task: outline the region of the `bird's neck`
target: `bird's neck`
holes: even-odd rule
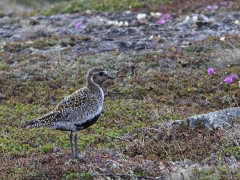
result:
[[[102,91],[101,85],[98,84],[94,82],[92,78],[88,77],[90,78],[87,78],[87,86],[91,91],[98,92],[102,93],[103,89]]]
[[[88,81],[87,86],[87,87],[90,91],[90,92],[94,94],[98,97],[99,103],[100,103],[102,104],[104,100],[104,93],[100,85],[96,83],[92,80],[93,81]]]

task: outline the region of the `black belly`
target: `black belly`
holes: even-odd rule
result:
[[[93,118],[88,120],[85,122],[81,124],[75,124],[77,131],[88,128],[89,127],[95,123],[98,119],[100,116],[100,114],[97,115]]]

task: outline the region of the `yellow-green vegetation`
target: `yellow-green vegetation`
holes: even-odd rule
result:
[[[188,12],[192,9],[196,8],[194,4],[195,3],[188,3],[188,2],[183,5],[183,2],[181,2],[177,0],[171,0],[173,1],[167,0],[120,0],[104,0],[106,1],[98,0],[73,0],[69,2],[63,2],[53,6],[51,9],[45,10],[44,9],[43,14],[47,16],[50,15],[60,13],[68,13],[81,12],[85,10],[89,10],[106,11],[110,12],[123,11],[130,10],[135,11],[139,11],[139,10],[148,12],[151,11],[155,11],[164,10],[166,9],[162,7],[168,7],[168,9],[174,9],[174,12],[175,11],[180,8],[184,11]],[[201,5],[203,6],[209,4],[217,2],[209,0],[208,2],[202,2]],[[235,6],[236,9],[240,7],[236,6]],[[238,0],[237,0],[236,3],[240,1]]]
[[[41,1],[35,0],[37,1],[32,2],[25,0],[17,0],[13,1],[9,0],[3,0],[0,5],[5,6],[7,6],[7,8],[1,8],[0,10],[8,12],[13,12],[13,9],[18,9],[16,10],[22,11],[24,10],[24,6],[30,8],[36,9],[39,11],[33,11],[29,14],[43,14],[47,16],[55,14],[66,13],[71,13],[80,12],[84,10],[88,10],[105,11],[111,12],[129,10],[151,10],[155,11],[160,7],[163,5],[170,5],[173,3],[169,0],[160,0],[162,1],[154,0],[147,0],[149,1],[141,0],[121,0],[123,1],[117,0],[118,1],[112,0],[107,0],[103,1],[99,0],[73,0],[69,1],[53,0],[51,1],[47,0]],[[59,3],[54,3],[57,2]]]
[[[219,37],[212,37],[199,41],[191,41],[188,46],[179,48],[178,45],[152,51],[136,51],[132,54],[119,51],[102,52],[97,54],[89,52],[85,54],[81,51],[85,50],[83,42],[89,42],[89,49],[99,49],[98,41],[87,35],[57,35],[51,34],[51,29],[43,29],[47,36],[42,37],[35,31],[21,40],[17,40],[2,43],[0,49],[0,172],[0,179],[99,179],[104,178],[141,179],[154,179],[158,177],[169,175],[172,171],[170,162],[188,160],[192,162],[207,165],[206,158],[216,154],[216,160],[220,163],[210,168],[194,168],[190,169],[192,175],[190,179],[227,179],[231,177],[236,179],[240,177],[239,168],[231,164],[227,165],[224,159],[227,153],[240,162],[239,133],[239,127],[222,130],[206,130],[200,125],[194,129],[186,127],[173,128],[167,124],[172,120],[185,119],[190,116],[214,111],[226,108],[239,106],[240,100],[239,82],[235,80],[230,85],[223,82],[224,77],[234,74],[240,75],[240,35],[230,35],[225,37],[225,41],[221,41]],[[109,73],[116,76],[116,80],[105,83],[104,89],[107,94],[105,99],[103,111],[98,122],[84,131],[79,132],[79,151],[85,155],[84,161],[71,159],[70,145],[67,132],[55,131],[46,128],[28,129],[21,129],[21,122],[39,117],[51,111],[62,98],[72,93],[83,86],[85,82],[84,76],[87,70],[94,66],[102,66],[108,69]],[[116,11],[145,9],[149,11],[164,5],[175,6],[169,1],[143,0],[111,1],[76,0],[68,2],[64,2],[42,12],[46,15],[79,12],[86,10]],[[210,75],[206,72],[209,67],[215,68],[215,73]],[[73,51],[74,46],[79,46],[80,51]]]
[[[168,12],[172,11],[174,13],[178,12],[180,8],[184,12],[190,12],[195,10],[199,7],[199,3],[203,7],[212,4],[220,4],[221,1],[212,0],[197,2],[185,1],[187,2],[182,2],[178,0],[103,0],[105,1],[99,0],[77,0],[63,1],[59,0],[45,1],[37,1],[31,2],[23,0],[17,0],[12,2],[11,0],[3,0],[2,6],[7,6],[10,12],[13,12],[12,9],[17,9],[20,11],[24,11],[22,4],[29,8],[37,9],[30,12],[17,13],[25,16],[34,15],[43,15],[48,16],[56,14],[71,13],[82,12],[88,10],[99,11],[116,12],[116,11],[120,12],[128,10],[135,11],[151,12],[160,11]],[[239,10],[239,0],[234,0],[230,3],[232,3],[231,10]]]
[[[100,152],[104,155],[104,149],[108,148],[116,152],[120,152],[132,158],[140,156],[144,159],[164,161],[179,161],[186,158],[199,163],[212,153],[218,153],[221,160],[223,154],[229,153],[239,160],[239,147],[232,144],[237,135],[231,136],[226,131],[220,132],[208,131],[204,129],[184,130],[180,128],[176,132],[166,127],[160,127],[161,123],[176,119],[182,119],[193,115],[230,107],[237,105],[240,96],[237,81],[229,85],[222,82],[226,73],[240,73],[239,65],[231,64],[232,60],[225,54],[216,54],[222,48],[209,51],[200,50],[196,47],[198,43],[203,47],[207,46],[212,50],[212,39],[194,43],[183,51],[141,52],[135,55],[113,54],[108,54],[80,57],[70,61],[63,54],[59,60],[59,54],[53,54],[52,58],[37,55],[30,57],[26,54],[19,56],[15,64],[11,64],[6,68],[2,68],[1,83],[0,129],[1,133],[0,139],[1,145],[0,152],[2,168],[2,178],[11,177],[35,177],[39,175],[46,177],[43,173],[46,169],[34,168],[43,163],[47,163],[48,171],[52,173],[57,177],[66,177],[72,179],[82,177],[93,177],[89,168],[82,169],[75,166],[71,169],[64,169],[60,172],[55,172],[57,168],[51,169],[55,158],[62,162],[70,160],[70,146],[67,133],[42,128],[36,129],[21,129],[20,124],[25,120],[36,118],[48,112],[65,96],[82,87],[84,82],[83,75],[91,66],[100,65],[110,67],[109,71],[117,77],[115,81],[106,84],[109,90],[102,115],[99,121],[87,130],[80,132],[79,149],[83,152],[96,154]],[[234,44],[234,48],[228,48],[229,52],[240,53],[236,50],[239,46],[239,36],[228,37]],[[207,75],[207,67],[213,67],[218,71],[213,75]],[[211,172],[200,171],[197,176],[211,176]],[[223,63],[228,60],[229,66],[225,66],[219,62],[214,67],[216,58]],[[85,160],[94,163],[94,155],[90,154]],[[22,164],[11,166],[17,159],[21,159]],[[153,176],[155,174],[135,171],[142,175]],[[175,68],[164,66],[167,60],[169,65],[173,63]],[[60,148],[60,154],[55,153],[56,148]],[[3,58],[5,52],[9,51],[9,47],[1,54]],[[102,61],[96,63],[93,59],[101,59]],[[33,164],[31,168],[26,168],[29,163]],[[2,59],[3,62],[8,63],[8,59]],[[14,55],[17,51],[10,50]],[[224,46],[224,42],[217,42]],[[106,155],[105,159],[111,158]],[[23,67],[19,66],[24,63]]]
[[[99,0],[80,0],[82,1],[76,0],[72,0],[74,1],[66,2],[62,2],[55,5],[50,9],[46,10],[43,11],[43,14],[47,16],[50,15],[60,13],[69,13],[80,12],[86,10],[90,10],[105,11],[112,12],[128,10],[149,10],[156,11],[160,6],[165,5],[170,5],[172,1],[166,0],[158,1],[154,0],[150,0],[146,1],[142,0],[121,0],[123,1],[117,0],[107,0],[103,1]]]

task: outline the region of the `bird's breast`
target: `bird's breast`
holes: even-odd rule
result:
[[[95,123],[96,123],[96,122],[100,116],[100,114],[98,114],[93,117],[94,118],[89,119],[83,123],[75,123],[76,129],[77,131],[88,128],[89,127]]]

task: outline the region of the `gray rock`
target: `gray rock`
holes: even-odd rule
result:
[[[240,122],[239,120],[240,118],[240,107],[235,107],[237,108],[232,108],[216,111],[210,113],[193,116],[185,120],[177,120],[171,124],[175,126],[184,125],[189,125],[190,128],[194,128],[197,125],[201,123],[203,125],[207,128],[210,129],[214,128],[215,129],[226,127],[232,127],[232,125]]]

